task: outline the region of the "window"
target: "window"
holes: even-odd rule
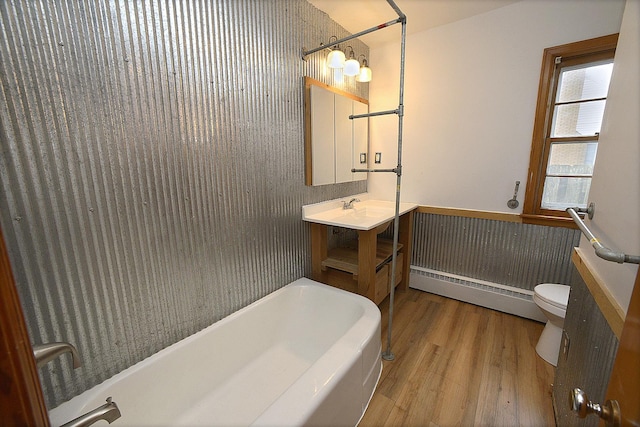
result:
[[[613,65],[613,60],[617,38],[617,34],[546,49],[544,53],[535,119],[527,187],[522,217],[525,222],[552,225],[562,225],[573,224],[564,210],[569,207],[587,207],[590,184],[597,153],[598,141]]]

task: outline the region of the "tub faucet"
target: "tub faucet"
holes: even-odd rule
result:
[[[354,208],[353,203],[356,202],[360,202],[360,200],[356,198],[352,198],[349,202],[343,201],[343,209],[352,209]]]
[[[64,353],[71,353],[74,369],[81,367],[81,361],[75,347],[69,343],[61,342],[55,342],[53,343],[44,344],[33,346],[33,351],[36,362],[38,368],[43,366],[52,360]]]
[[[60,427],[84,427],[89,426],[100,420],[105,420],[110,424],[121,416],[120,411],[115,402],[112,401],[112,397],[108,397],[106,400],[107,403],[85,414],[78,417]]]

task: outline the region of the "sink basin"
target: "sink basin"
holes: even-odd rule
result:
[[[314,205],[303,206],[303,220],[310,222],[359,230],[370,230],[384,223],[393,219],[395,214],[395,202],[388,201],[363,199],[361,196],[356,196],[363,201],[353,203],[353,209],[342,209],[342,200],[347,201],[354,197],[335,200]],[[409,203],[400,203],[400,215],[401,215],[417,207],[417,204]]]
[[[356,207],[347,210],[349,214],[357,218],[377,218],[384,217],[388,216],[389,210],[384,208],[374,207],[370,207],[364,206],[366,207]]]

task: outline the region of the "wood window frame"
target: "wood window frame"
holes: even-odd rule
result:
[[[26,325],[10,264],[8,253],[2,233],[0,228],[0,380],[2,384],[0,388],[0,425],[31,426],[49,426],[48,414]]]
[[[544,49],[533,132],[527,183],[521,216],[524,223],[576,228],[575,224],[566,212],[542,209],[541,204],[550,147],[547,143],[547,134],[551,124],[550,120],[552,112],[555,91],[557,83],[556,74],[556,58],[562,57],[564,61],[577,59],[586,55],[594,56],[594,61],[599,58],[594,55],[612,56],[616,48],[618,37],[618,33]]]

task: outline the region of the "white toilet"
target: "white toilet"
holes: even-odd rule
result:
[[[548,319],[545,327],[538,341],[536,349],[537,354],[550,364],[556,367],[562,338],[563,327],[567,306],[569,299],[570,287],[566,285],[554,284],[540,284],[534,288],[534,294],[533,299],[536,304],[542,311]]]

